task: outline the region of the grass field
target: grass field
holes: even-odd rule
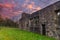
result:
[[[21,30],[17,28],[9,28],[3,27],[5,28],[0,28],[0,40],[56,40],[53,38],[49,38],[51,37],[44,36],[34,33],[22,30]]]

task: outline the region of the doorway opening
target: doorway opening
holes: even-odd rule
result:
[[[46,35],[46,31],[45,24],[42,24],[42,35]]]

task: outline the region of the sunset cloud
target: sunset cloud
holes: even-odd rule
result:
[[[0,0],[1,4],[0,2],[0,15],[1,13],[4,18],[6,17],[9,18],[20,15],[22,12],[26,12],[26,13],[30,14],[36,11],[40,10],[50,4],[54,3],[54,2],[58,0]]]
[[[0,5],[4,8],[13,8],[15,6],[12,4],[7,4],[9,3],[1,4],[0,2]]]
[[[27,8],[32,9],[33,8],[33,4],[32,6],[31,4],[27,6]]]
[[[24,12],[22,11],[17,11],[12,13],[14,14],[12,15],[16,16]]]
[[[4,4],[4,6],[8,8],[12,8],[14,6],[11,4]]]
[[[26,0],[25,2],[27,2],[23,4],[22,7],[26,9],[27,11],[28,9],[27,13],[31,13],[30,14],[36,11],[41,9],[41,7],[36,5],[35,2],[32,1],[29,3],[30,0]]]

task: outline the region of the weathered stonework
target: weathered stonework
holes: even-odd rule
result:
[[[23,12],[22,17],[19,21],[19,25],[20,29],[26,30],[34,32],[39,33],[43,35],[45,35],[56,38],[59,40],[60,40],[60,25],[57,24],[60,24],[60,21],[57,21],[60,19],[60,15],[59,14],[59,19],[57,14],[60,10],[60,1],[57,2],[49,6],[47,6],[47,7],[40,10],[31,14],[28,14],[24,13]]]

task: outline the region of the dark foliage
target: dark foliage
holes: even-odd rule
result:
[[[5,21],[1,16],[0,14],[0,26],[12,27],[18,27],[18,24],[10,19],[6,18]]]

